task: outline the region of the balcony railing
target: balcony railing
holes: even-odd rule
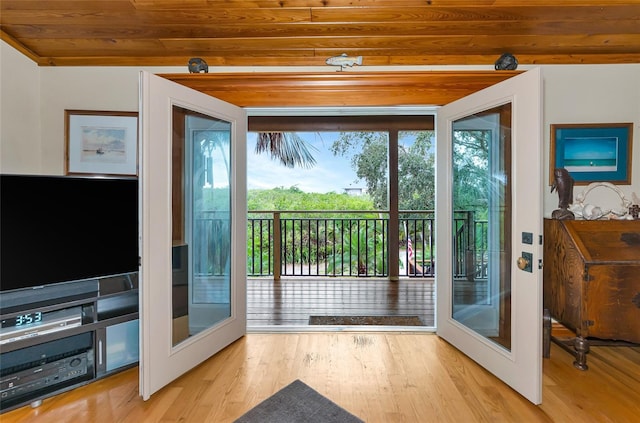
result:
[[[271,276],[278,280],[281,276],[374,277],[388,276],[389,233],[388,228],[389,220],[385,213],[366,211],[337,212],[333,211],[258,211],[249,213],[247,233],[248,243],[247,250],[248,256],[247,271],[249,276]],[[435,270],[434,211],[413,212],[401,212],[400,222],[399,256],[399,274],[406,276],[434,277]],[[459,211],[454,215],[454,276],[471,279],[486,277],[487,224],[483,221],[475,221],[473,212]]]
[[[387,213],[367,211],[249,211],[247,231],[247,275],[252,276],[268,276],[278,279],[283,276],[370,277],[384,277],[389,275],[389,221]],[[434,227],[435,217],[433,211],[401,211],[399,219],[399,238],[397,242],[399,258],[399,275],[414,277],[433,277],[435,273],[435,248]],[[457,210],[454,214],[454,252],[453,263],[454,277],[471,280],[487,278],[487,221],[475,221],[474,212]],[[228,257],[224,252],[229,250],[218,245],[220,239],[228,239],[229,225],[228,219],[217,217],[214,212],[203,214],[195,223],[201,245],[194,247],[193,267],[196,274],[204,276],[220,275],[227,271]]]

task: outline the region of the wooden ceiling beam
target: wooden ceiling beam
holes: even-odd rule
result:
[[[12,36],[8,34],[0,27],[0,39],[2,40],[33,61],[39,64],[44,64],[41,57],[37,54],[25,46],[21,42],[17,40]]]
[[[161,76],[180,84],[242,107],[370,106],[429,105],[438,105],[445,104],[509,78],[519,73],[518,71],[434,72],[367,72],[303,73],[222,73],[196,74],[162,74]]]
[[[216,9],[196,10],[185,8],[170,10],[156,10],[147,12],[120,10],[108,8],[81,9],[72,7],[58,10],[50,8],[42,11],[36,11],[25,9],[13,10],[2,7],[3,21],[7,21],[13,24],[54,24],[59,23],[63,20],[71,20],[75,23],[83,25],[104,24],[119,22],[137,23],[141,25],[160,25],[164,23],[183,24],[205,23],[218,24],[243,24],[278,23],[282,24],[298,22],[310,22],[310,9],[250,9]],[[67,1],[71,6],[75,2]]]
[[[538,22],[555,21],[559,22],[637,19],[640,15],[640,4],[614,5],[569,6],[561,2],[553,6],[533,6],[525,4],[504,7],[496,6],[439,7],[435,6],[407,7],[402,2],[402,7],[395,6],[341,7],[287,7],[265,8],[248,7],[244,8],[213,7],[201,8],[178,7],[174,9],[157,8],[148,10],[117,6],[127,2],[106,2],[46,1],[47,8],[33,9],[21,7],[21,2],[12,7],[4,0],[0,5],[4,21],[13,24],[33,25],[56,24],[63,20],[70,20],[79,25],[106,24],[116,22],[129,22],[147,26],[169,24],[202,24],[210,23],[214,25],[235,24],[286,24],[310,22],[317,23],[343,23],[347,24],[372,23],[466,22],[489,21]],[[63,4],[67,7],[54,8],[58,4]]]
[[[184,66],[187,73],[187,63],[192,56],[185,53],[184,55],[154,56],[135,57],[131,56],[80,56],[64,57],[32,56],[32,60],[42,66]],[[476,55],[388,56],[363,56],[364,66],[353,69],[347,68],[345,72],[358,72],[366,70],[366,66],[443,66],[466,65],[493,65],[498,55]],[[294,57],[270,56],[259,57],[243,56],[220,56],[200,55],[208,64],[211,72],[215,72],[215,66],[230,66],[253,67],[258,71],[261,67],[314,66],[326,66],[328,71],[338,71],[339,67],[331,67],[325,64],[326,57],[318,56],[306,56],[298,55]],[[619,63],[640,63],[640,52],[624,54],[553,54],[517,55],[518,60],[521,65],[551,64],[596,64]]]
[[[529,20],[538,21],[550,20],[569,21],[592,21],[596,19],[625,19],[631,16],[638,17],[640,13],[640,4],[632,5],[608,5],[603,9],[602,4],[586,6],[570,6],[558,1],[555,5],[533,6],[525,3],[514,6],[458,6],[441,7],[433,6],[411,7],[381,7],[371,6],[364,8],[352,7],[342,7],[338,8],[326,7],[312,8],[312,21],[325,23],[332,22],[383,22],[458,21],[525,21]]]
[[[48,39],[32,39],[28,45],[37,46],[30,49],[40,55],[48,54],[55,57],[92,56],[99,50],[102,56],[134,56],[139,54],[141,58],[153,56],[231,56],[240,57],[245,56],[255,58],[257,64],[261,57],[283,57],[313,56],[325,58],[345,53],[354,56],[450,56],[452,51],[459,55],[499,55],[508,51],[517,56],[537,54],[540,44],[544,44],[556,54],[633,54],[639,52],[640,34],[608,35],[579,36],[497,36],[405,37],[336,37],[329,39],[318,37],[306,37],[268,40],[239,38],[223,39]]]
[[[131,39],[162,38],[177,39],[186,37],[199,39],[212,38],[222,39],[235,37],[272,39],[277,38],[327,36],[335,37],[350,36],[366,37],[371,36],[453,36],[457,35],[474,36],[495,33],[496,21],[471,21],[469,22],[427,22],[397,23],[363,23],[357,24],[331,23],[323,24],[297,23],[286,25],[270,24],[219,24],[201,25],[166,23],[149,27],[132,22],[119,25],[116,29],[109,23],[91,24],[75,24],[71,27],[61,22],[53,24],[15,24],[11,26],[13,32],[25,40],[46,38],[51,40],[77,38],[77,34],[83,34],[82,38],[124,38]],[[568,34],[585,35],[585,22],[565,22],[555,20],[538,22],[528,21],[499,22],[501,35],[556,35],[560,36]],[[629,18],[620,20],[595,20],[589,24],[590,34],[640,34],[640,21]]]
[[[344,115],[338,116],[248,116],[248,132],[266,132],[281,131],[308,132],[310,127],[315,131],[331,132],[344,131],[386,131],[393,129],[404,131],[414,130],[418,131],[427,130],[433,130],[435,126],[434,115],[384,115],[376,116],[374,120],[369,116],[348,116]]]
[[[228,8],[259,8],[298,7],[368,7],[374,5],[380,7],[397,7],[399,0],[130,0],[137,9],[151,8],[155,9],[160,8],[172,9],[182,7],[199,8],[211,7]],[[441,7],[504,6],[523,6],[522,0],[431,0],[429,4],[433,7]],[[563,0],[562,5],[578,6],[591,5],[596,6],[603,3],[601,1],[591,0]],[[526,5],[552,7],[560,3],[556,0],[527,0]],[[425,6],[427,2],[423,0],[401,0],[404,7],[416,7]],[[629,4],[629,0],[607,0],[607,4]],[[3,0],[7,1],[27,1],[38,3],[42,0]]]

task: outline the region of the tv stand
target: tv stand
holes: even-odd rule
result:
[[[46,286],[41,289],[27,289],[0,294],[2,327],[0,331],[0,412],[8,411],[28,404],[37,405],[44,399],[137,365],[138,355],[138,273],[134,272],[125,274]]]

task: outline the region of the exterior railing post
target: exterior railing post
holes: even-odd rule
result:
[[[475,233],[475,213],[472,211],[468,211],[466,217],[467,217],[466,221],[465,226],[467,230],[467,249],[465,253],[465,269],[466,277],[469,282],[473,282],[475,279],[476,268]]]
[[[398,131],[389,131],[388,164],[389,173],[388,192],[389,215],[388,238],[388,279],[391,281],[399,281],[399,242],[400,238],[399,223],[399,215],[398,168]]]
[[[275,211],[273,214],[273,258],[273,277],[275,281],[279,281],[281,278],[281,236],[280,213]]]

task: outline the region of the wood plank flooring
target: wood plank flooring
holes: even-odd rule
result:
[[[39,408],[26,407],[0,415],[1,423],[28,422],[167,422],[230,422],[295,379],[300,379],[351,412],[368,422],[603,422],[629,423],[640,421],[640,347],[593,347],[588,357],[589,371],[582,372],[574,368],[572,356],[553,343],[551,358],[544,360],[543,405],[534,406],[446,342],[431,333],[358,331],[342,332],[303,332],[310,315],[418,315],[432,327],[435,295],[433,279],[404,279],[395,283],[372,279],[302,279],[285,279],[278,283],[263,279],[250,279],[248,287],[248,329],[264,326],[301,326],[301,333],[250,333],[156,394],[146,403],[138,397],[138,374],[135,368],[46,400]],[[479,294],[484,289],[476,283]]]
[[[145,402],[138,396],[138,374],[135,368],[49,399],[37,408],[24,407],[0,416],[2,423],[26,422],[41,423],[55,422],[130,423],[155,422],[174,423],[231,422],[260,402],[294,380],[300,379],[344,408],[370,423],[417,422],[421,423],[474,422],[605,422],[626,423],[637,422],[640,415],[640,348],[620,347],[593,347],[589,357],[590,370],[583,372],[572,367],[572,357],[553,343],[550,359],[544,359],[543,405],[534,406],[439,337],[430,333],[386,332],[321,332],[303,333],[248,334],[187,374],[170,384]]]
[[[335,278],[284,278],[278,283],[269,278],[249,278],[247,282],[247,328],[270,326],[307,326],[311,315],[327,316],[336,315],[359,316],[420,316],[425,326],[434,327],[435,284],[433,279],[405,278],[397,282],[390,282],[386,279],[362,278],[339,279]]]

